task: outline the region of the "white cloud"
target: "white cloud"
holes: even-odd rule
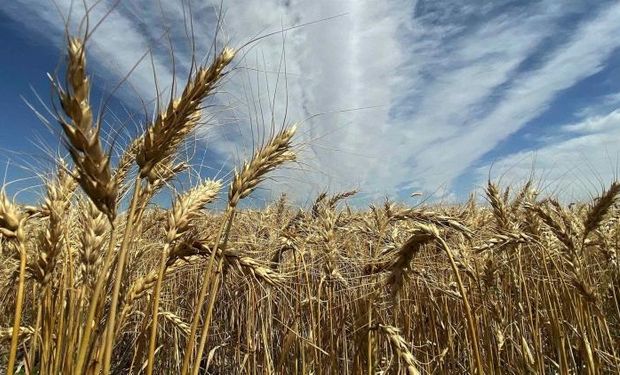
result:
[[[557,94],[585,78],[601,70],[610,54],[620,45],[620,40],[612,37],[620,32],[620,3],[603,11],[594,18],[577,29],[570,40],[555,51],[544,62],[541,67],[533,71],[524,73],[517,77],[507,91],[503,100],[489,113],[478,121],[460,129],[459,133],[450,139],[435,145],[439,149],[444,150],[438,160],[436,152],[428,151],[416,158],[423,164],[440,162],[444,169],[443,178],[453,178],[463,173],[470,165],[496,146],[501,141],[505,139],[542,113]],[[460,146],[452,147],[458,142]]]
[[[617,145],[620,138],[620,108],[608,113],[583,119],[582,121],[560,127],[556,133],[564,138],[563,140],[553,140],[546,142],[538,147],[509,155],[493,163],[492,169],[495,177],[504,175],[504,183],[508,184],[523,181],[529,178],[534,167],[537,177],[542,179],[547,193],[554,193],[567,200],[588,198],[589,194],[596,194],[600,189],[619,177],[617,172],[620,165],[620,151]],[[487,177],[489,166],[484,166],[478,170],[480,184]]]
[[[231,108],[218,116],[221,127],[205,129],[202,136],[219,159],[208,161],[214,168],[243,156],[251,149],[258,129],[265,122],[269,133],[271,99],[276,86],[275,121],[281,123],[286,108],[289,121],[304,120],[299,141],[305,144],[300,167],[278,173],[285,185],[269,184],[274,193],[284,189],[303,202],[313,190],[359,187],[371,197],[404,189],[433,191],[469,171],[473,163],[540,114],[559,93],[602,68],[608,57],[620,43],[620,4],[609,5],[570,30],[557,21],[568,14],[585,11],[577,2],[559,3],[551,0],[516,6],[499,2],[476,5],[458,1],[368,0],[317,1],[289,0],[224,0],[225,16],[220,39],[237,47],[255,36],[295,24],[319,20],[323,21],[266,38],[244,50],[245,58],[224,87],[223,102]],[[184,78],[191,52],[186,34],[187,7],[181,1],[123,0],[95,34],[91,59],[95,61],[99,74],[109,82],[118,79],[152,46],[157,72],[164,86],[169,85],[173,75],[163,31],[167,29],[174,44],[178,75]],[[45,0],[18,0],[0,5],[0,10],[30,26],[34,26],[61,45],[62,24]],[[194,18],[194,35],[199,55],[209,51],[219,0],[191,1]],[[153,83],[149,60],[138,68],[129,81],[142,97],[153,97]],[[286,87],[283,74],[278,75],[283,47],[286,53]],[[68,11],[70,0],[57,1],[65,15]],[[100,18],[106,6],[99,6],[93,18]],[[537,65],[528,60],[537,55]]]
[[[98,27],[89,43],[89,62],[93,62],[100,76],[96,82],[106,90],[111,90],[141,59],[152,44],[132,20],[123,13],[113,10],[108,14],[111,7],[110,2],[100,2],[97,6],[91,7],[89,22],[91,29],[104,17],[108,17]],[[82,1],[65,0],[52,2],[42,1],[22,1],[6,2],[0,5],[0,10],[17,21],[21,21],[29,30],[39,37],[47,38],[53,45],[64,48],[65,21],[69,20],[68,29],[75,33],[83,24],[84,7]],[[155,97],[154,82],[150,59],[146,58],[133,72],[129,77],[129,84],[124,89],[123,99],[129,99],[138,96],[148,101]],[[169,62],[156,55],[154,59],[159,78],[165,85],[169,85],[173,76],[167,67]],[[137,105],[137,100],[129,105]]]

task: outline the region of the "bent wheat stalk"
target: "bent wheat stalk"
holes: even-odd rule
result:
[[[439,232],[435,229],[432,233],[440,244],[442,248],[447,254],[454,274],[456,278],[465,309],[468,326],[472,343],[472,349],[478,375],[484,375],[484,369],[481,356],[480,354],[478,334],[476,322],[474,318],[471,306],[457,265],[454,258],[452,251],[443,238],[439,234]]]
[[[147,373],[152,373],[154,365],[157,333],[157,324],[159,312],[159,303],[162,283],[170,253],[170,247],[186,232],[190,229],[192,221],[206,205],[212,202],[216,197],[221,187],[221,181],[215,181],[207,180],[202,184],[186,193],[182,196],[178,197],[173,206],[168,219],[166,235],[166,242],[162,252],[155,286],[153,296],[152,321],[149,342]]]
[[[186,375],[189,369],[192,355],[192,348],[196,335],[202,309],[208,292],[210,293],[210,298],[206,316],[202,330],[195,363],[192,373],[197,374],[200,368],[200,361],[205,347],[216,295],[219,287],[220,278],[218,274],[212,275],[215,257],[219,250],[223,252],[226,248],[227,241],[235,214],[235,210],[240,200],[251,194],[267,174],[286,162],[295,160],[295,154],[292,150],[292,140],[297,127],[294,125],[288,128],[284,128],[265,145],[256,152],[251,160],[245,163],[240,172],[236,170],[229,189],[228,204],[223,224],[220,226],[213,250],[203,277],[203,284],[200,291],[196,310],[193,316],[190,334],[186,346],[181,374]],[[220,257],[216,269],[216,273],[222,266],[224,257]],[[209,285],[212,279],[213,285]]]

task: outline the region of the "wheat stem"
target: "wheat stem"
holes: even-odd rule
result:
[[[463,301],[466,312],[467,321],[472,343],[472,349],[476,365],[477,373],[480,375],[484,374],[484,369],[479,349],[477,329],[473,314],[465,288],[452,252],[450,248],[441,236],[436,236],[442,247],[447,254],[449,258],[451,266],[457,280],[457,282]]]
[[[126,258],[127,251],[131,240],[132,231],[134,220],[133,220],[136,210],[140,187],[141,178],[136,176],[134,191],[129,212],[127,216],[124,234],[119,252],[114,287],[113,287],[111,304],[108,321],[107,333],[103,350],[104,354],[103,367],[103,375],[109,374],[115,334],[115,324],[116,314],[122,279]]]
[[[16,358],[21,319],[23,306],[25,283],[26,259],[26,250],[21,240],[19,246],[20,259],[19,274],[18,289],[16,298],[15,311],[11,344],[7,369],[7,375],[14,375],[14,370]]]

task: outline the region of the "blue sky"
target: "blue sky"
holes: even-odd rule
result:
[[[588,197],[617,176],[620,129],[620,2],[563,0],[558,1],[354,0],[331,1],[223,0],[224,16],[217,42],[239,47],[252,38],[299,23],[322,21],[260,40],[248,47],[206,115],[211,119],[198,133],[195,163],[203,165],[201,175],[223,176],[251,152],[254,142],[270,129],[270,122],[300,121],[300,163],[277,173],[259,195],[268,198],[284,191],[302,203],[324,188],[335,190],[361,189],[360,202],[375,199],[387,194],[405,199],[415,190],[443,199],[463,199],[491,175],[516,184],[534,172],[546,189],[570,200]],[[153,66],[161,89],[169,91],[175,75],[184,80],[191,56],[186,29],[190,5],[198,59],[205,58],[212,43],[219,0],[121,0],[89,41],[89,62],[98,99],[105,95],[150,51],[113,96],[106,120],[115,145],[120,145],[146,121],[139,97],[147,104],[147,114],[154,110]],[[30,175],[14,166],[43,167],[48,157],[42,149],[59,150],[58,140],[40,122],[19,96],[44,110],[30,86],[49,104],[51,97],[46,72],[53,72],[61,61],[64,21],[75,31],[83,12],[82,1],[56,0],[57,7],[47,0],[16,0],[0,3],[0,81],[0,158],[3,166],[11,158],[8,181]],[[106,14],[114,1],[101,0],[90,15],[95,22]],[[174,47],[175,72],[170,57],[169,40]]]

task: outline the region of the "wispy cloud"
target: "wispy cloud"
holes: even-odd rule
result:
[[[263,39],[244,52],[245,57],[225,87],[222,101],[229,109],[217,117],[222,126],[207,128],[203,134],[214,157],[207,162],[216,168],[251,150],[258,123],[270,125],[272,106],[278,125],[286,114],[289,121],[303,121],[300,140],[305,145],[299,168],[280,172],[289,185],[270,184],[270,191],[286,190],[303,202],[311,192],[328,187],[336,190],[359,186],[368,197],[417,190],[434,191],[441,186],[449,194],[453,182],[460,176],[471,173],[474,165],[484,164],[484,155],[546,111],[559,94],[605,67],[610,56],[620,45],[620,4],[605,1],[594,7],[578,2],[541,1],[529,3],[392,0],[388,1],[356,0],[331,1],[225,0],[221,40],[239,46],[253,37],[289,26],[319,20],[323,21]],[[105,82],[122,77],[150,47],[153,52],[153,61],[162,87],[169,86],[175,73],[181,78],[187,71],[192,51],[187,36],[188,2],[140,0],[120,3],[94,36],[92,58]],[[57,12],[42,0],[19,0],[0,6],[0,10],[60,43],[63,29]],[[197,53],[207,55],[213,38],[219,0],[201,2],[190,0]],[[149,60],[142,63],[128,81],[143,98],[153,98],[153,76]],[[537,156],[561,154],[569,142],[604,142],[599,133],[590,133],[540,146]],[[168,36],[175,46],[176,72],[172,68],[167,46]],[[111,3],[104,1],[92,16],[99,19]],[[63,14],[68,15],[71,1],[57,1]],[[522,155],[509,155],[500,164],[511,164]],[[617,145],[599,143],[611,153],[617,152]]]
[[[506,184],[521,182],[533,176],[536,180],[540,180],[547,193],[554,193],[567,200],[588,198],[590,194],[595,194],[610,181],[619,178],[620,154],[618,147],[618,140],[620,136],[620,109],[607,113],[586,118],[579,122],[559,127],[555,133],[557,137],[553,137],[534,148],[511,154],[494,162],[493,169],[496,177],[506,174],[503,178]],[[480,180],[486,178],[490,166],[484,166],[478,170]]]

